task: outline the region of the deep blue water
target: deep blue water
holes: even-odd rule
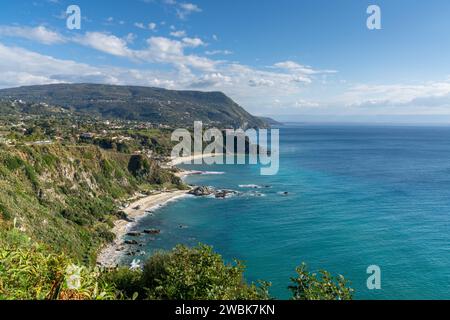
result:
[[[289,278],[295,275],[295,267],[304,261],[314,270],[322,268],[345,276],[356,290],[356,299],[413,299],[450,298],[450,127],[299,125],[281,128],[280,172],[275,176],[259,176],[259,167],[238,165],[208,166],[189,166],[189,168],[212,171],[224,171],[225,175],[193,176],[188,179],[189,183],[241,190],[245,195],[222,200],[207,198],[187,198],[170,204],[157,211],[155,215],[144,218],[135,229],[158,228],[163,233],[146,243],[147,254],[156,249],[169,249],[179,243],[194,245],[200,242],[211,245],[228,260],[235,258],[245,261],[247,267],[246,276],[249,281],[263,279],[273,282],[271,293],[279,298],[288,298]],[[367,266],[377,264],[382,271],[382,290],[372,291],[366,288]],[[271,188],[255,190],[265,194],[261,197],[250,194],[252,190],[239,188],[243,184],[271,185]],[[283,191],[290,191],[288,196],[279,195]]]

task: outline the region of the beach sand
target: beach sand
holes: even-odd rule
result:
[[[140,218],[145,217],[150,209],[163,205],[168,202],[186,195],[188,191],[184,190],[177,190],[173,191],[169,191],[156,194],[145,197],[134,202],[127,208],[123,210],[128,216],[132,222],[124,220],[118,220],[115,222],[112,231],[116,237],[114,241],[102,249],[97,258],[97,264],[104,267],[115,267],[117,264],[120,257],[123,253],[120,249],[123,245],[124,237]]]
[[[199,159],[210,158],[215,156],[219,157],[223,157],[225,155],[221,153],[216,154],[212,153],[207,153],[209,154],[203,154],[193,155],[185,157],[180,157],[172,158],[167,164],[167,166],[174,166],[182,164],[190,164],[195,160]]]
[[[132,222],[120,219],[120,220],[115,221],[114,226],[111,231],[115,234],[115,240],[104,248],[102,248],[97,257],[97,265],[104,267],[117,267],[118,261],[124,252],[120,249],[124,246],[124,237],[140,218],[145,217],[150,209],[156,208],[176,199],[185,196],[190,190],[173,190],[171,191],[165,191],[160,193],[147,196],[132,202],[129,207],[123,210],[128,216]],[[170,168],[183,163],[189,163],[196,159],[214,156],[214,154],[205,154],[203,155],[197,155],[173,159],[165,165]],[[190,171],[180,171],[175,174],[183,179],[187,176],[196,172]]]

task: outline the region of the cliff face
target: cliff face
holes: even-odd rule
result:
[[[180,184],[179,180],[170,173],[158,167],[156,163],[144,157],[104,151],[94,146],[72,146],[51,145],[47,146],[32,146],[4,147],[0,150],[0,225],[14,225],[34,239],[47,244],[57,251],[72,253],[76,258],[91,262],[98,246],[107,241],[111,241],[113,236],[109,231],[115,218],[114,214],[118,205],[140,191],[147,191],[158,186]],[[128,170],[136,160],[146,169],[137,171]]]

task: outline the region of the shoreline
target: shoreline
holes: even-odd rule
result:
[[[116,267],[123,252],[121,248],[124,244],[124,238],[132,227],[135,226],[138,221],[148,215],[148,211],[152,209],[156,209],[168,203],[184,196],[190,191],[188,190],[174,190],[172,191],[168,191],[148,196],[140,199],[134,202],[127,208],[124,211],[132,221],[129,221],[121,219],[115,221],[114,226],[110,231],[115,234],[115,240],[111,243],[101,249],[97,257],[97,265],[104,267]],[[132,209],[134,208],[140,208],[138,209]]]
[[[185,157],[181,157],[171,158],[171,159],[167,164],[167,166],[171,167],[182,164],[192,164],[192,160],[193,161],[200,159],[211,158],[216,156],[220,157],[224,157],[224,153],[206,153],[204,154],[198,154]]]
[[[151,195],[138,199],[130,204],[127,208],[123,210],[131,221],[119,219],[114,222],[114,227],[110,230],[115,236],[115,240],[107,245],[99,249],[96,262],[98,266],[109,268],[113,268],[118,266],[119,260],[124,253],[121,249],[124,244],[124,238],[132,227],[141,219],[148,215],[148,210],[156,209],[170,202],[186,196],[190,190],[171,190],[169,191],[164,191],[160,193]],[[171,167],[188,162],[189,163],[196,159],[201,159],[214,156],[214,154],[204,154],[200,155],[195,155],[187,157],[181,157],[173,159],[165,165]],[[199,173],[196,171],[192,171],[182,170],[174,174],[183,180],[188,176]]]

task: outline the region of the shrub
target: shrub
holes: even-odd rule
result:
[[[118,289],[116,295],[124,298],[125,299],[132,299],[143,298],[145,295],[145,291],[143,287],[142,276],[142,272],[139,270],[131,270],[125,267],[122,267],[104,274],[103,278],[105,282]]]
[[[348,283],[342,275],[335,277],[328,272],[323,270],[319,272],[319,275],[315,273],[310,273],[307,268],[306,264],[303,263],[301,266],[297,267],[296,271],[298,275],[296,278],[291,278],[293,285],[289,286],[289,288],[293,294],[293,300],[352,300],[353,296],[353,289],[346,287]]]
[[[156,300],[179,300],[183,299],[192,300],[256,300],[269,298],[268,290],[269,284],[263,283],[259,286],[245,283],[243,276],[244,267],[241,263],[225,264],[221,256],[213,252],[211,247],[200,245],[192,249],[181,245],[168,252],[159,252],[155,254],[145,263],[143,271],[121,268],[106,275],[105,279],[120,291],[125,298]]]
[[[7,210],[6,206],[1,203],[0,204],[0,216],[5,220],[11,220],[12,218],[12,216],[8,209]]]
[[[62,299],[67,300],[78,299],[112,299],[116,297],[114,288],[100,279],[100,274],[99,270],[83,267],[75,267],[64,254],[52,254],[43,246],[31,243],[29,239],[17,230],[13,230],[0,235],[0,300],[25,300]],[[76,288],[70,285],[72,279],[77,279]],[[76,275],[69,272],[70,268],[77,271]]]
[[[253,284],[250,285],[245,282],[243,275],[244,267],[241,263],[237,261],[233,264],[225,264],[221,256],[213,252],[212,248],[204,245],[193,248],[188,248],[184,246],[178,246],[170,252],[164,253],[159,253],[152,257],[145,265],[143,273],[143,285],[147,292],[147,298],[152,299],[160,299],[177,300],[181,299],[194,300],[243,300],[264,299],[268,298],[267,290],[268,284],[263,284],[261,288]]]

